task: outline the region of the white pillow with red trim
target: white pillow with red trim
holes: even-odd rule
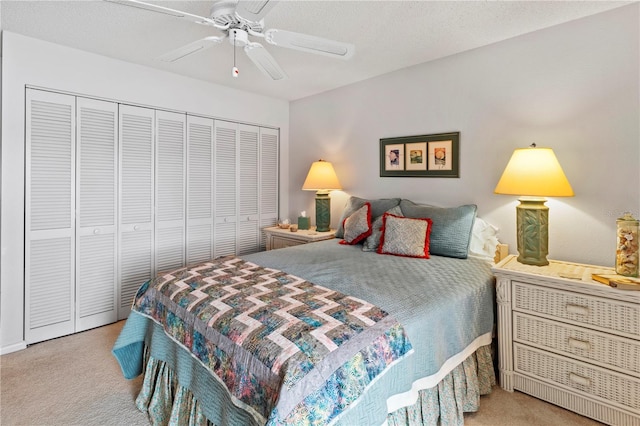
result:
[[[353,245],[358,243],[368,237],[372,233],[371,218],[371,204],[367,202],[344,220],[343,222],[344,232],[344,236],[340,244],[344,244]]]
[[[431,218],[407,218],[385,213],[383,216],[382,234],[377,252],[380,254],[388,254],[408,257],[429,258],[429,247],[432,222]]]

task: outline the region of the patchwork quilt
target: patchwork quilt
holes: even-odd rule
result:
[[[136,295],[133,310],[161,325],[168,336],[189,351],[231,393],[234,404],[250,412],[259,424],[328,424],[337,418],[395,363],[413,353],[412,346],[402,325],[384,310],[366,301],[314,284],[296,276],[234,257],[226,257],[164,274],[144,284]]]

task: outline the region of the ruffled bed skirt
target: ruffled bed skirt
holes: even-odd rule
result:
[[[387,416],[387,423],[391,426],[440,425],[462,425],[464,421],[463,413],[468,412],[476,412],[479,408],[481,395],[489,394],[496,382],[491,353],[491,345],[481,347],[456,367],[433,388],[421,390],[417,402],[409,407],[399,409]]]
[[[390,426],[440,425],[462,425],[464,421],[463,413],[478,411],[481,395],[489,394],[496,383],[491,354],[491,346],[487,345],[480,348],[456,367],[435,387],[419,391],[418,401],[411,406],[400,409],[388,415],[386,423]],[[136,400],[137,409],[148,414],[150,422],[154,425],[213,425],[205,417],[198,402],[187,388],[180,386],[174,373],[165,362],[152,358],[147,352],[143,386]]]

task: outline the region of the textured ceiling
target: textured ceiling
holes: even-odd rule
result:
[[[289,30],[352,43],[357,47],[354,57],[347,61],[320,56],[264,44],[288,75],[288,80],[272,81],[258,71],[240,49],[235,50],[240,77],[232,78],[233,46],[226,42],[173,63],[165,63],[155,59],[160,55],[188,43],[210,35],[219,35],[218,30],[161,14],[97,0],[50,1],[0,0],[1,29],[106,56],[256,93],[288,100],[295,100],[396,70],[475,48],[621,6],[631,2],[602,1],[280,1],[265,18],[265,27]],[[202,16],[208,16],[213,1],[148,1]]]

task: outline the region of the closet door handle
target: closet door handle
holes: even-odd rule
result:
[[[135,230],[133,231],[136,231],[140,229],[140,226],[138,225],[134,225],[133,229]]]
[[[568,339],[568,343],[569,347],[589,351],[591,350],[591,345],[589,341],[587,341],[576,339],[569,337]]]
[[[577,384],[585,386],[589,386],[591,385],[591,381],[590,379],[573,373],[569,373],[569,380]]]
[[[100,229],[94,229],[93,234],[97,235],[98,234],[100,233]]]
[[[589,308],[585,306],[578,305],[572,304],[567,304],[566,307],[566,311],[569,313],[581,315],[588,315],[589,313]]]

